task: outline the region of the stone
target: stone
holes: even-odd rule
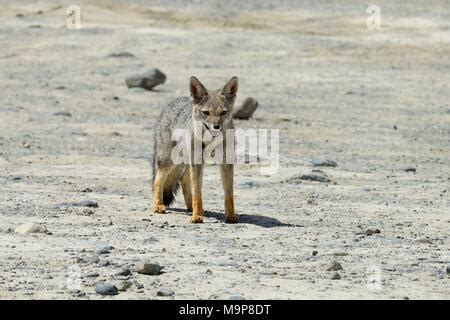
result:
[[[449,263],[446,267],[446,272],[449,276],[450,274],[450,265]]]
[[[127,289],[131,287],[132,283],[129,281],[119,281],[121,282],[117,283],[116,288],[117,286],[118,291],[122,292],[127,290]]]
[[[374,234],[378,234],[382,232],[378,229],[368,229],[365,231],[365,235],[370,236]]]
[[[315,181],[320,182],[330,182],[330,178],[325,173],[321,172],[310,172],[312,173],[302,174],[298,174],[291,177],[284,181],[287,183],[297,184],[301,183],[301,180]]]
[[[414,167],[407,167],[403,169],[405,172],[411,172],[416,173],[416,168]]]
[[[153,69],[141,74],[132,76],[126,79],[125,81],[128,88],[133,88],[137,87],[149,90],[160,84],[163,84],[166,80],[166,75],[157,69]]]
[[[62,206],[69,207],[83,207],[98,208],[98,203],[94,201],[90,200],[81,200],[83,201],[71,202],[67,202],[62,204]]]
[[[90,278],[92,278],[99,277],[99,273],[97,272],[93,272],[86,274],[85,277]]]
[[[72,117],[72,114],[70,112],[64,111],[61,111],[53,113],[54,116],[61,116],[68,117]]]
[[[341,277],[339,273],[338,272],[334,272],[331,276],[332,281],[333,280],[337,280],[341,279]]]
[[[124,51],[125,52],[119,52],[110,54],[108,57],[115,58],[133,58],[136,56],[132,54],[132,53]]]
[[[103,244],[98,246],[97,247],[95,253],[100,255],[103,254],[109,254],[110,252],[110,250],[114,249],[114,247],[108,244]]]
[[[317,166],[332,167],[336,167],[337,165],[337,164],[334,160],[330,160],[328,159],[326,160],[315,160],[312,162],[313,166]]]
[[[77,263],[98,263],[100,259],[99,258],[98,256],[83,256],[85,257],[80,257],[76,259]]]
[[[334,271],[343,270],[343,268],[341,264],[336,261],[333,261],[327,266],[326,271]]]
[[[114,285],[106,282],[107,283],[102,283],[97,285],[95,289],[95,292],[102,295],[116,295],[120,292],[118,292],[118,288]]]
[[[243,102],[242,105],[235,109],[233,113],[233,118],[235,119],[248,120],[253,114],[256,110],[258,106],[258,101],[251,97],[247,97]]]
[[[99,258],[98,264],[101,266],[109,266],[110,264],[109,260],[102,258],[100,260]]]
[[[40,233],[48,233],[48,231],[46,227],[44,225],[32,222],[29,222],[22,224],[17,227],[16,226],[15,232],[21,234]]]
[[[170,296],[174,295],[175,292],[173,290],[166,288],[160,288],[157,292],[157,296]]]
[[[128,268],[125,268],[121,269],[117,274],[116,272],[116,276],[128,276],[132,274],[130,270]]]
[[[147,262],[143,262],[136,266],[136,272],[140,274],[151,275],[159,275],[164,267],[159,265],[160,264]]]

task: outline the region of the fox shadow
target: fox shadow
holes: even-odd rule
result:
[[[293,227],[296,225],[282,222],[274,218],[260,215],[246,214],[237,214],[239,220],[238,221],[239,224],[252,224],[257,226],[266,228],[279,227]],[[223,222],[224,220],[224,213],[217,212],[213,211],[205,211],[203,216],[209,218],[213,218],[216,220]],[[187,212],[186,209],[176,208],[170,208],[169,210],[171,211],[184,213],[190,215],[190,212]]]

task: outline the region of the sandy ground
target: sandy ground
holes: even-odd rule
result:
[[[66,2],[45,0],[41,1],[0,1],[0,299],[109,299],[94,292],[97,283],[109,282],[122,287],[125,281],[131,286],[112,299],[156,299],[160,288],[173,289],[173,299],[307,299],[450,299],[450,281],[445,268],[450,263],[449,244],[450,208],[449,200],[450,170],[450,6],[447,1],[411,1],[401,4],[391,1],[377,1],[382,13],[382,30],[367,30],[365,1],[343,1],[338,5],[323,1],[270,3],[246,2],[174,1],[170,6],[163,1],[95,1],[78,1],[82,11],[82,30],[66,29]],[[239,165],[236,169],[235,201],[241,224],[223,224],[223,196],[216,167],[206,169],[204,186],[205,224],[190,225],[180,196],[167,215],[155,215],[150,212],[152,134],[155,119],[167,101],[187,93],[188,76],[195,75],[212,88],[221,86],[233,75],[240,76],[239,102],[251,95],[261,103],[252,120],[235,122],[237,128],[280,128],[280,171],[274,176],[261,176],[258,165]],[[124,78],[157,67],[167,75],[167,82],[153,91],[138,92],[126,88]],[[332,159],[339,166],[322,168],[330,177],[332,182],[282,183],[293,175],[311,172],[313,159]],[[156,261],[165,267],[163,275],[151,276],[134,273],[134,265],[144,261]],[[25,222],[43,223],[51,233],[17,234],[13,229]],[[105,243],[115,248],[100,256],[101,264],[77,262],[81,258],[95,255],[95,249]],[[97,201],[99,208],[67,207],[61,203],[85,200]],[[333,260],[341,263],[340,280],[331,280],[333,272],[325,270]],[[127,51],[135,58],[111,58],[110,54]],[[131,276],[116,276],[123,267],[132,270]],[[367,229],[380,229],[380,233],[365,235]],[[416,168],[416,173],[403,170],[409,167]]]

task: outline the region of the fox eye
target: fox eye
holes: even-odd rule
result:
[[[202,114],[206,116],[208,116],[210,114],[209,111],[202,111]]]
[[[225,110],[221,112],[222,117],[223,116],[227,114],[228,112],[229,111]]]

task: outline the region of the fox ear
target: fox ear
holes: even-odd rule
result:
[[[238,78],[236,77],[234,77],[229,80],[229,81],[224,87],[222,90],[222,94],[227,98],[230,99],[235,97],[238,89]]]
[[[190,92],[191,96],[193,99],[194,103],[198,103],[207,93],[207,91],[203,84],[195,77],[191,75],[190,80]]]

